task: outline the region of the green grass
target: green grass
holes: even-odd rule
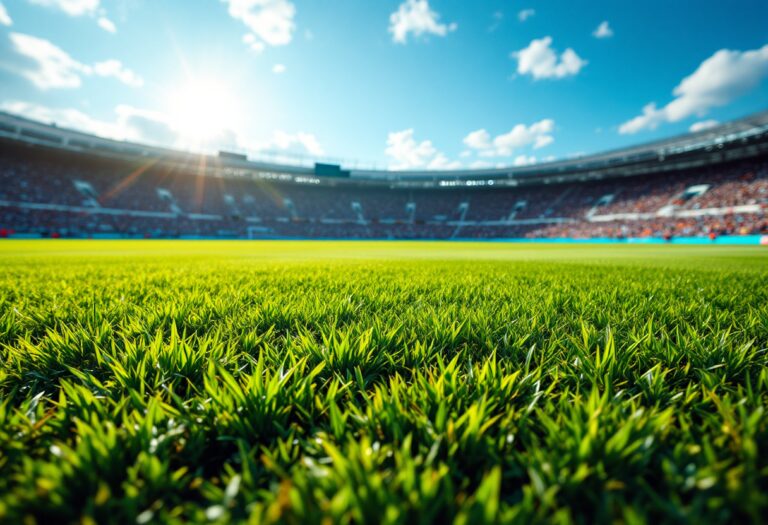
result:
[[[5,241],[0,250],[0,523],[56,523],[276,522],[287,523],[644,523],[759,523],[768,513],[768,249],[664,246],[565,246],[445,243]]]

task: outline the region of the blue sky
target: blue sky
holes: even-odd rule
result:
[[[580,2],[553,0],[0,0],[0,109],[112,137],[203,151],[225,148],[260,155],[325,157],[397,169],[484,167],[529,163],[590,153],[674,135],[768,108],[768,3],[763,0],[696,1],[668,0]]]

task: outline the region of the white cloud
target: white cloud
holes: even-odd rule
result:
[[[701,121],[693,123],[690,127],[688,131],[695,133],[695,132],[704,131],[715,127],[719,125],[719,121],[712,119]]]
[[[69,108],[53,108],[33,103],[21,101],[5,101],[0,104],[0,110],[5,111],[46,123],[55,123],[60,127],[78,130],[106,138],[185,149],[214,151],[223,148],[276,154],[273,160],[291,162],[297,154],[319,156],[324,155],[324,151],[316,137],[312,133],[300,132],[293,134],[281,131],[275,131],[268,141],[259,143],[247,139],[230,130],[225,130],[207,139],[204,144],[191,145],[186,142],[184,129],[180,129],[169,116],[163,113],[122,104],[114,108],[114,118],[110,120],[96,119],[77,109]]]
[[[399,43],[406,43],[409,33],[417,37],[423,34],[433,34],[439,36],[444,36],[449,32],[455,31],[458,27],[456,23],[444,24],[439,22],[439,14],[432,10],[429,5],[428,0],[406,0],[399,6],[398,10],[390,15],[390,22],[389,31],[392,35],[393,41]]]
[[[81,85],[83,76],[95,75],[105,77],[112,77],[132,87],[140,87],[144,81],[134,72],[124,67],[120,61],[112,59],[96,63],[92,66],[81,63],[73,58],[63,50],[47,40],[29,35],[18,33],[10,33],[9,37],[16,52],[32,63],[21,66],[18,72],[40,89],[67,88],[76,88]]]
[[[325,151],[317,137],[312,133],[300,131],[294,133],[278,130],[272,132],[268,139],[255,140],[239,135],[235,137],[236,149],[269,157],[270,161],[290,163],[295,162],[297,156],[305,157],[309,156],[317,158],[325,155]]]
[[[283,64],[275,64],[272,69],[273,73],[278,74],[283,74],[287,69],[285,65]]]
[[[282,131],[275,131],[270,142],[254,149],[261,150],[279,150],[285,152],[307,154],[318,156],[324,155],[324,151],[317,138],[313,134],[305,132],[290,133]]]
[[[81,75],[88,74],[89,68],[75,60],[62,50],[47,40],[20,33],[11,33],[9,37],[16,52],[33,62],[36,67],[28,69],[24,69],[19,73],[40,89],[61,88],[75,88],[81,86]]]
[[[72,17],[88,16],[93,18],[97,18],[97,24],[103,29],[111,33],[115,33],[116,29],[115,25],[106,15],[106,11],[100,5],[100,0],[28,0],[30,3],[50,8],[59,10]]]
[[[0,106],[0,110],[20,115],[30,119],[46,123],[55,123],[57,126],[81,131],[116,140],[125,140],[166,145],[173,145],[178,139],[178,135],[172,129],[166,117],[159,113],[140,109],[125,105],[118,105],[115,109],[115,120],[109,121],[95,119],[77,109],[67,108],[52,108],[38,104],[21,101],[5,101]]]
[[[298,157],[310,157],[317,158],[325,155],[324,149],[315,135],[311,133],[301,131],[294,133],[276,130],[267,139],[255,140],[239,135],[234,136],[234,147],[236,151],[244,151],[267,159],[272,162],[278,162],[290,164],[295,163]]]
[[[263,52],[266,46],[262,41],[258,40],[256,36],[250,33],[247,34],[242,37],[242,42],[249,46],[254,52],[259,53]]]
[[[558,57],[556,51],[551,48],[552,38],[548,36],[541,39],[535,39],[525,48],[511,54],[518,62],[517,72],[524,75],[530,73],[535,79],[550,78],[561,78],[577,74],[588,63],[577,55],[573,49],[568,48]]]
[[[29,0],[30,3],[43,6],[57,9],[62,11],[68,15],[73,17],[94,14],[98,10],[100,2],[99,0]]]
[[[102,16],[98,20],[97,22],[99,26],[106,31],[112,33],[116,33],[116,27],[114,23],[106,17]]]
[[[661,124],[667,122],[676,122],[694,116],[703,116],[712,108],[725,105],[757,86],[768,73],[768,43],[760,49],[744,51],[721,49],[702,62],[694,73],[683,79],[673,91],[675,98],[665,106],[660,108],[653,102],[644,106],[642,114],[622,124],[619,129],[620,134],[632,134],[642,130],[655,129]]]
[[[535,14],[535,10],[531,8],[527,8],[522,10],[518,12],[518,18],[520,22],[524,22],[529,18],[533,17]]]
[[[287,0],[220,0],[228,5],[228,12],[231,17],[240,21],[252,32],[242,40],[254,50],[258,52],[262,51],[266,45],[273,46],[279,46],[286,45],[291,42],[295,28],[294,17],[296,13],[296,9],[293,3]]]
[[[175,128],[172,123],[170,117],[160,112],[138,108],[122,104],[115,107],[118,126],[126,136],[126,140],[134,140],[140,142],[161,145],[181,145],[181,131]]]
[[[6,9],[2,3],[0,3],[0,25],[7,26],[11,26],[13,22]]]
[[[485,129],[479,129],[470,133],[462,140],[467,149],[460,153],[461,159],[468,159],[474,155],[485,158],[511,157],[516,150],[527,147],[538,149],[553,142],[554,120],[544,119],[529,126],[518,124],[508,132],[494,137]],[[389,133],[385,153],[390,160],[390,169],[399,170],[439,169],[444,170],[458,169],[464,167],[464,163],[458,160],[451,160],[442,152],[437,149],[430,140],[416,140],[413,128]],[[528,165],[536,162],[536,157],[522,154],[515,157],[512,161],[515,166]],[[470,168],[483,168],[495,166],[486,160],[476,158],[468,164]]]
[[[655,103],[649,103],[644,106],[642,110],[642,114],[631,119],[623,123],[619,128],[619,134],[633,134],[645,129],[654,130],[667,119],[664,108],[658,109]]]
[[[518,124],[507,133],[493,137],[484,129],[479,129],[468,134],[463,141],[465,145],[482,157],[509,157],[517,150],[528,146],[538,149],[546,146],[555,141],[552,135],[555,126],[553,119],[544,119],[529,126]]]
[[[462,166],[460,161],[451,161],[441,152],[436,149],[430,140],[426,140],[419,142],[415,139],[413,128],[400,131],[388,133],[386,153],[391,160],[390,169],[397,170],[422,169],[456,169]]]
[[[536,156],[531,156],[521,155],[514,158],[513,166],[519,167],[523,166],[527,166],[536,163]]]
[[[479,129],[468,134],[463,140],[464,144],[473,149],[480,150],[491,148],[492,146],[490,134],[484,129]]]
[[[143,84],[143,79],[134,72],[126,68],[119,60],[111,59],[94,64],[92,70],[94,75],[105,77],[113,77],[125,84],[134,87],[141,87]]]
[[[4,101],[0,106],[3,111],[16,114],[34,120],[49,124],[54,123],[61,127],[74,129],[107,137],[120,139],[124,138],[115,124],[97,120],[76,109],[61,109],[51,108],[37,104],[20,101]]]
[[[394,169],[424,168],[437,153],[436,149],[428,139],[419,143],[413,137],[414,133],[414,129],[408,129],[396,132],[389,132],[385,154],[395,162],[390,168]]]
[[[610,26],[608,21],[602,21],[592,34],[596,38],[601,39],[613,37],[614,33]]]
[[[452,161],[447,158],[443,153],[438,152],[432,160],[428,164],[427,168],[431,170],[453,170],[462,168],[462,163],[459,161]]]
[[[324,155],[324,151],[315,135],[305,132],[289,133],[282,131],[275,131],[268,140],[259,142],[250,139],[229,129],[222,130],[201,142],[190,143],[185,129],[168,115],[161,112],[138,108],[123,104],[117,105],[114,109],[114,118],[105,120],[94,118],[76,108],[53,108],[34,103],[19,101],[5,101],[0,104],[0,110],[15,114],[46,123],[54,123],[60,127],[77,130],[111,139],[203,152],[212,152],[222,149],[255,153],[269,154],[272,161],[289,163],[295,161],[297,155],[318,157]]]

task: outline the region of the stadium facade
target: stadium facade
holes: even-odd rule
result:
[[[589,156],[528,166],[474,170],[430,171],[393,171],[356,169],[334,164],[316,163],[306,166],[257,161],[232,152],[205,155],[112,140],[0,113],[0,232],[1,236],[108,237],[207,237],[240,238],[266,237],[325,238],[658,239],[701,238],[713,241],[734,235],[757,240],[768,233],[768,111],[699,132]]]

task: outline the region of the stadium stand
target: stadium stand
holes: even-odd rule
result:
[[[0,236],[84,237],[361,238],[419,239],[476,238],[608,238],[743,235],[768,233],[768,113],[710,131],[623,151],[566,162],[545,164],[523,170],[490,170],[474,172],[408,173],[344,171],[345,177],[321,177],[308,168],[258,165],[237,156],[207,157],[114,142],[35,123],[5,114],[0,118]],[[22,133],[25,127],[37,128],[36,134]],[[56,138],[56,143],[40,141],[39,137]]]

